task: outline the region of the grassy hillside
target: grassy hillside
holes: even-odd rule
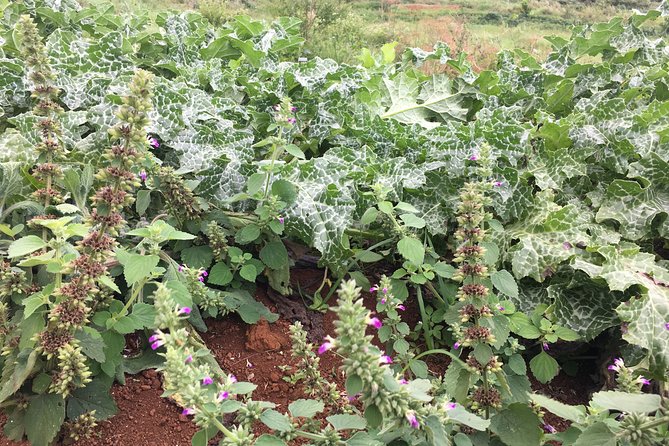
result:
[[[212,21],[220,22],[232,15],[243,13],[256,17],[268,19],[291,12],[307,22],[314,21],[306,30],[308,41],[306,46],[307,54],[315,54],[350,62],[355,60],[362,47],[378,47],[389,41],[398,41],[401,47],[421,47],[428,49],[437,41],[444,41],[456,52],[463,51],[467,53],[472,64],[479,69],[485,68],[494,62],[496,53],[501,49],[520,48],[540,57],[548,52],[550,45],[543,37],[547,35],[568,36],[573,25],[605,21],[616,15],[628,15],[635,9],[644,10],[657,4],[659,0],[428,0],[420,2],[397,0],[113,0],[119,9],[129,11],[148,10],[154,13],[167,9],[182,10],[197,9]]]

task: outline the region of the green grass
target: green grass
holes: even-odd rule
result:
[[[569,36],[571,25],[606,21],[615,15],[628,15],[633,7],[643,10],[657,4],[660,0],[528,0],[529,14],[523,14],[522,0],[420,0],[416,2],[396,1],[384,15],[379,8],[380,0],[353,0],[349,3],[351,13],[364,24],[363,39],[371,46],[379,46],[379,31],[383,30],[389,39],[400,41],[400,47],[417,46],[430,49],[437,40],[445,41],[455,50],[471,53],[470,60],[480,69],[494,62],[494,54],[502,49],[521,48],[539,57],[546,55],[551,46],[543,37],[549,35]],[[198,9],[200,2],[207,2],[207,13],[215,13],[218,3],[225,4],[226,0],[111,0],[120,11],[132,12],[142,9],[149,10],[151,14],[167,9],[179,10]],[[267,0],[246,1],[252,8],[243,8],[237,3],[229,10],[242,11],[256,18],[269,19]]]

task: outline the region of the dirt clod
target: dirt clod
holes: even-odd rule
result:
[[[290,343],[290,341],[284,337],[272,331],[269,323],[265,319],[261,320],[255,325],[250,326],[247,332],[246,348],[251,351],[258,352],[265,352],[275,350],[279,350],[283,347],[287,347]]]

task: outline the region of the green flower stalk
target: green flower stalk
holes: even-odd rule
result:
[[[470,161],[478,163],[475,170],[479,180],[465,183],[460,192],[460,202],[457,209],[457,219],[459,226],[455,233],[458,246],[455,252],[454,261],[459,265],[452,279],[462,283],[456,295],[459,301],[459,313],[461,324],[452,328],[457,340],[453,348],[473,347],[465,362],[472,373],[479,374],[481,381],[470,395],[472,409],[481,411],[488,415],[490,408],[501,408],[501,393],[492,383],[494,375],[502,370],[502,364],[498,356],[492,354],[495,337],[485,320],[493,316],[500,308],[492,308],[488,300],[491,290],[484,284],[488,276],[488,269],[484,262],[485,249],[481,243],[486,237],[485,222],[492,217],[486,210],[492,200],[486,194],[495,184],[488,180],[492,176],[489,147],[485,144],[479,153],[469,157]]]
[[[73,389],[85,386],[90,380],[91,373],[88,369],[85,358],[74,335],[77,330],[86,325],[98,299],[106,295],[99,290],[105,286],[97,286],[104,276],[110,282],[105,261],[111,256],[116,244],[115,237],[126,223],[121,211],[134,201],[132,190],[140,185],[136,175],[137,165],[146,155],[147,145],[145,129],[149,122],[147,113],[151,109],[150,94],[151,74],[138,70],[130,85],[130,94],[124,98],[116,116],[122,121],[109,131],[114,143],[105,153],[106,166],[98,171],[96,178],[103,183],[91,198],[93,206],[89,219],[91,229],[77,245],[79,256],[70,263],[68,272],[72,274],[68,283],[60,284],[61,272],[56,276],[55,304],[49,311],[47,328],[37,335],[38,344],[36,348],[48,358],[57,357],[58,361],[52,373],[52,382],[50,390],[67,397]]]
[[[202,209],[199,204],[195,195],[190,188],[187,187],[182,177],[176,174],[172,168],[168,167],[162,167],[158,169],[157,176],[162,194],[165,198],[165,205],[168,213],[181,221],[189,221],[196,220],[202,216]]]
[[[314,345],[307,340],[307,334],[300,322],[296,322],[289,327],[292,346],[291,356],[297,360],[296,373],[291,376],[293,382],[302,381],[307,394],[312,397],[318,397],[322,399],[328,407],[340,408],[342,409],[348,406],[346,399],[343,398],[335,383],[328,381],[321,375],[320,368],[320,359],[314,352]]]
[[[32,96],[36,103],[33,109],[33,114],[39,117],[36,126],[39,132],[40,140],[35,147],[38,157],[38,163],[33,170],[33,175],[45,185],[33,193],[34,198],[43,204],[47,213],[49,205],[62,203],[63,199],[61,194],[56,188],[56,180],[62,178],[62,169],[57,163],[63,160],[66,153],[62,143],[62,130],[58,119],[63,110],[58,101],[60,90],[54,85],[55,75],[51,68],[45,45],[33,20],[29,15],[22,15],[18,23],[16,29],[21,38],[20,52],[27,69],[27,75],[32,87]],[[46,228],[43,233],[46,238]]]

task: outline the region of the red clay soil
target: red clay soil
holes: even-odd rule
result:
[[[207,320],[208,331],[202,334],[203,339],[224,370],[237,376],[238,380],[252,382],[258,386],[253,395],[253,399],[275,402],[279,411],[284,412],[290,402],[305,396],[300,385],[294,385],[282,380],[286,373],[278,367],[285,365],[295,366],[290,354],[289,321],[281,319],[271,325],[264,321],[250,327],[234,314],[221,320]],[[77,446],[188,446],[197,428],[188,418],[180,415],[182,409],[168,399],[161,397],[162,390],[159,374],[154,370],[147,370],[137,375],[127,376],[125,386],[113,385],[111,392],[119,408],[119,413],[110,419],[99,423],[94,438],[77,442]],[[534,388],[564,402],[575,404],[586,402],[588,390],[579,387],[580,382],[560,374],[551,384],[544,386],[534,383]],[[333,352],[326,352],[321,358],[321,369],[324,377],[337,383],[344,390],[344,378],[339,370],[340,360]],[[322,277],[322,272],[315,270],[299,270],[292,276],[301,283],[313,286],[314,278]],[[433,356],[426,359],[430,370],[438,374],[444,371],[448,363],[443,356]],[[418,306],[410,297],[404,319],[413,327],[419,319]],[[337,317],[332,311],[323,316],[322,329],[327,334],[333,335],[333,322]],[[546,414],[546,421],[561,431],[569,425],[551,414]],[[262,290],[257,297],[272,310],[277,311]],[[29,446],[25,443],[9,442],[0,435],[0,446]],[[365,304],[370,310],[376,304],[373,296],[366,295]],[[266,432],[264,426],[258,425],[255,433]],[[1,417],[0,425],[4,425],[5,417]]]

